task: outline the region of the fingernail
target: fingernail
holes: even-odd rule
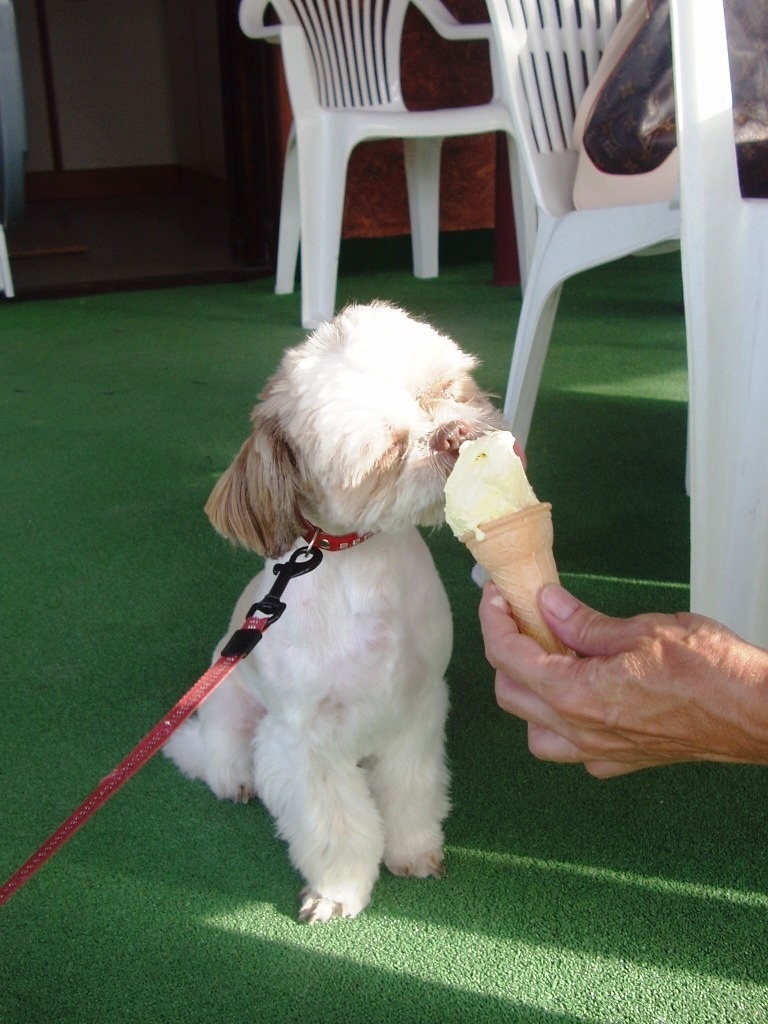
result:
[[[496,586],[491,580],[486,585],[487,592],[490,596],[490,605],[503,610],[508,610],[508,604]]]
[[[565,622],[580,606],[580,602],[572,595],[560,586],[555,584],[548,584],[541,592],[540,599],[542,606],[558,619]]]

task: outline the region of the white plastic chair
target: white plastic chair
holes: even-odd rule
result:
[[[400,47],[407,0],[270,0],[241,0],[240,25],[247,36],[280,42],[294,122],[285,157],[275,292],[282,294],[293,292],[299,241],[301,245],[301,304],[303,325],[310,329],[333,316],[347,167],[351,151],[361,140],[403,137],[415,276],[425,279],[438,274],[439,182],[442,138],[510,130],[508,110],[495,97],[487,104],[433,111],[409,111],[403,101],[400,83]],[[461,25],[438,0],[413,0],[442,37],[452,40],[491,39],[490,24]],[[281,23],[266,26],[264,16],[270,4]],[[519,179],[512,175],[515,206],[520,206]],[[490,44],[492,72],[496,79],[495,55]]]
[[[26,135],[21,72],[13,4],[8,0],[0,0],[0,291],[9,299],[15,295],[5,235],[5,226],[20,216],[24,206],[24,187],[23,182]]]
[[[741,198],[734,141],[730,76],[722,0],[670,0],[681,185],[681,249],[688,349],[690,406],[691,608],[722,621],[750,641],[768,647],[768,319],[767,259],[768,253],[768,199]]]
[[[504,411],[515,435],[524,445],[527,440],[541,375],[564,281],[581,271],[679,239],[679,210],[675,202],[576,210],[572,198],[578,158],[572,139],[575,112],[618,20],[620,5],[614,0],[487,0],[499,52],[499,82],[503,101],[509,106],[520,161],[535,198],[536,224],[524,226],[523,237],[533,241],[532,251],[522,255],[529,268],[514,345]]]

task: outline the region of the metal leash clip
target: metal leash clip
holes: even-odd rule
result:
[[[280,599],[291,579],[313,571],[322,561],[323,553],[319,548],[310,546],[297,549],[286,562],[277,564],[273,568],[273,572],[277,578],[266,596],[252,605],[248,612],[247,621],[255,620],[254,625],[238,629],[230,638],[221,652],[221,657],[246,657],[260,641],[265,630],[285,612],[286,604]]]

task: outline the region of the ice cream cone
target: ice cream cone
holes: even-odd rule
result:
[[[568,653],[568,649],[554,636],[541,616],[538,605],[538,593],[545,584],[560,582],[553,554],[553,532],[550,503],[540,503],[479,526],[484,538],[479,540],[472,530],[460,538],[476,559],[490,574],[494,582],[507,601],[520,631],[534,639],[548,651],[555,653]]]

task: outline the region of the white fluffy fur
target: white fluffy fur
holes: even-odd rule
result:
[[[250,605],[265,595],[273,581],[272,562],[300,545],[297,509],[329,533],[376,531],[374,536],[351,550],[327,553],[316,571],[291,581],[284,595],[285,615],[166,745],[166,752],[187,776],[203,779],[220,799],[246,800],[257,793],[273,815],[295,866],[305,879],[299,919],[313,921],[356,916],[367,904],[382,861],[395,874],[423,877],[442,874],[442,822],[449,810],[444,728],[448,699],[444,676],[452,645],[452,621],[445,593],[417,526],[442,523],[443,487],[462,440],[505,425],[469,375],[476,362],[448,338],[389,305],[351,306],[285,355],[252,414],[253,432],[210,496],[206,509],[215,527],[228,538],[268,556],[265,568],[249,585],[235,608],[229,633],[241,626]]]

